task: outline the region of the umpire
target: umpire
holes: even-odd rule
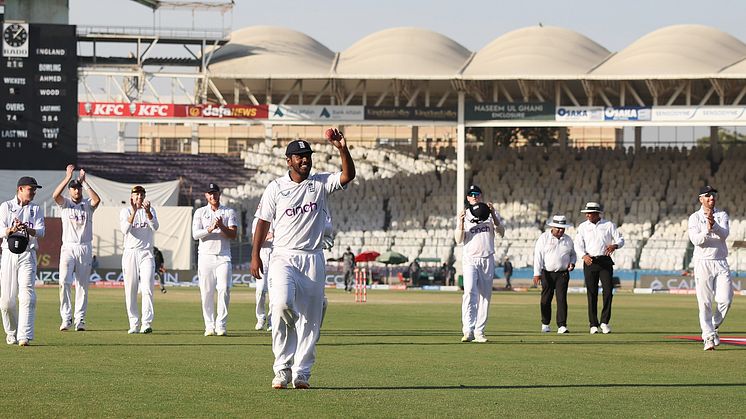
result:
[[[590,328],[590,334],[597,334],[600,328],[605,335],[611,332],[610,324],[613,292],[613,285],[612,280],[614,263],[611,257],[612,253],[624,245],[624,239],[614,223],[600,217],[604,207],[597,202],[588,202],[580,212],[585,214],[586,220],[578,226],[575,242],[576,255],[581,255],[584,263],[584,271],[585,285],[587,289],[588,313]],[[598,288],[599,279],[603,290],[603,306],[600,325],[597,314]]]
[[[556,318],[558,329],[558,334],[568,333],[567,322],[567,295],[569,280],[569,272],[575,268],[576,256],[572,239],[564,233],[569,226],[565,215],[554,215],[547,225],[551,230],[543,232],[535,244],[534,259],[534,272],[533,281],[534,285],[542,284],[540,310],[541,308],[541,333],[550,333],[551,311],[552,300],[556,290],[557,302],[557,314]]]

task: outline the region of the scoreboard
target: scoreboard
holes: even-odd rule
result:
[[[3,22],[2,27],[2,55],[0,59],[0,136],[0,169],[59,170],[71,163],[75,164],[77,160],[77,70],[78,66],[75,25],[38,24],[17,22]]]

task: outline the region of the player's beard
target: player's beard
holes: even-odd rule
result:
[[[312,168],[312,161],[309,157],[309,159],[305,161],[301,160],[295,162],[291,159],[290,163],[290,167],[292,171],[296,173],[301,179],[306,179],[309,175]]]

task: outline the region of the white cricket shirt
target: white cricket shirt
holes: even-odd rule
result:
[[[690,240],[694,246],[693,258],[696,260],[709,260],[726,259],[728,255],[726,240],[729,235],[729,215],[724,211],[714,207],[713,214],[715,222],[712,230],[708,231],[707,219],[702,208],[690,216],[688,222],[688,233]]]
[[[153,207],[149,208],[153,218],[149,220],[143,208],[138,209],[131,225],[128,221],[129,217],[132,212],[132,208],[128,206],[124,208],[120,212],[120,228],[124,236],[124,249],[139,249],[148,250],[152,249],[154,242],[154,233],[159,227],[156,211]]]
[[[463,256],[467,257],[482,258],[488,257],[494,254],[495,227],[492,215],[482,222],[476,222],[467,209],[464,224]],[[502,224],[502,220],[498,213],[497,223]]]
[[[576,255],[573,241],[568,235],[564,234],[558,239],[551,234],[551,230],[547,230],[540,235],[535,244],[534,257],[534,276],[539,276],[543,270],[551,272],[555,272],[568,270],[568,265],[576,263]]]
[[[36,230],[36,236],[29,235],[29,243],[26,251],[38,248],[38,242],[37,238],[44,237],[45,233],[45,228],[44,217],[38,205],[32,202],[24,206],[21,206],[16,196],[12,199],[4,202],[0,205],[0,239],[6,239],[6,230],[14,225],[14,220],[18,219],[27,226]],[[8,249],[7,240],[3,240],[2,245],[2,249]]]
[[[328,195],[343,188],[340,182],[341,172],[334,173],[316,173],[299,183],[295,183],[288,174],[271,182],[265,190],[255,216],[272,224],[274,231],[273,249],[281,249],[311,251],[322,250],[324,229],[325,228],[328,200]]]
[[[82,199],[80,203],[76,203],[69,198],[63,197],[64,202],[59,206],[61,209],[62,231],[62,244],[91,244],[92,240],[92,218],[95,208],[92,206],[91,199]]]
[[[238,227],[236,212],[231,208],[226,207],[221,204],[217,210],[213,211],[209,204],[196,210],[193,216],[193,238],[199,241],[198,250],[198,254],[227,256],[231,256],[230,239],[221,234],[221,229],[215,229],[212,233],[208,233],[208,228],[212,226],[217,218],[221,218],[224,225],[228,227]]]
[[[576,237],[574,241],[576,254],[581,257],[587,254],[593,257],[605,255],[606,245],[617,244],[618,248],[622,248],[624,244],[624,239],[614,223],[604,219],[601,219],[595,224],[587,220],[578,226],[576,233]]]

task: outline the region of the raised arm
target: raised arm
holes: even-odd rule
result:
[[[335,128],[327,130],[328,140],[334,147],[338,149],[342,163],[342,174],[340,178],[340,184],[344,186],[353,180],[356,175],[356,171],[354,163],[346,143],[346,139],[343,133]]]
[[[80,169],[78,178],[83,187],[87,192],[89,197],[91,200],[91,205],[95,210],[100,203],[101,199],[97,192],[92,188],[90,186],[86,180],[86,173],[84,169]]]
[[[63,193],[65,188],[69,183],[71,181],[73,172],[75,167],[71,164],[66,166],[66,174],[64,179],[57,186],[53,192],[52,196],[54,200],[58,205],[62,206],[64,203],[64,199],[61,194]]]

